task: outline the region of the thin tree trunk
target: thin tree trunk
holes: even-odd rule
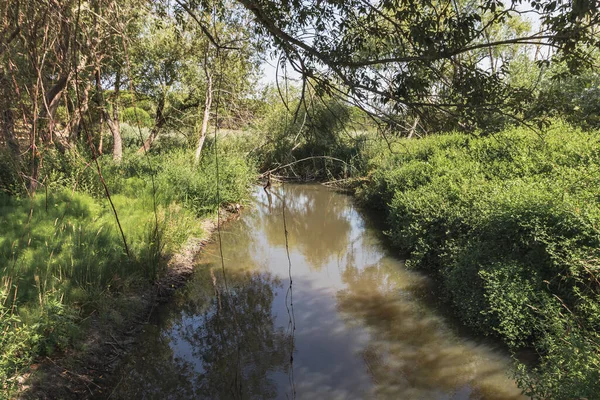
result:
[[[82,120],[89,107],[89,94],[92,85],[92,81],[88,81],[83,91],[82,96],[81,102],[79,104],[77,99],[74,105],[74,109],[73,118],[71,119],[69,132],[69,138],[71,142],[79,138],[82,125]]]
[[[493,74],[495,74],[497,69],[497,62],[493,54],[493,50],[491,45],[488,48],[488,56],[490,60],[490,65],[492,73]],[[490,42],[490,38],[488,32],[484,31],[485,38],[488,43]]]
[[[206,95],[205,104],[202,123],[199,138],[197,147],[195,155],[195,165],[199,164],[201,152],[206,138],[206,134],[208,129],[208,125],[210,117],[210,111],[212,104],[212,77],[207,71],[207,88]]]
[[[120,85],[120,71],[117,71],[115,85],[115,101],[113,105],[113,114],[112,118],[107,110],[106,103],[104,96],[104,89],[102,88],[99,69],[99,64],[96,71],[96,83],[97,99],[101,113],[101,119],[100,124],[102,129],[105,121],[109,128],[113,137],[113,158],[118,164],[122,159],[122,140],[118,115],[118,100]],[[99,149],[99,153],[102,154],[102,147],[103,141],[102,130],[101,133]]]
[[[101,114],[100,119],[100,126],[99,135],[100,133],[98,148],[97,150],[99,155],[103,155],[104,128],[103,129],[104,123],[103,118]]]
[[[415,117],[414,123],[408,136],[408,139],[412,138],[416,132],[417,127],[419,122],[419,116]]]
[[[161,95],[158,101],[154,126],[149,136],[143,144],[138,150],[137,153],[143,153],[149,150],[152,144],[159,134],[166,121],[163,113],[164,111],[165,102],[164,95]]]
[[[42,107],[41,114],[39,118],[41,120],[48,119],[48,123],[42,137],[43,142],[48,143],[53,143],[53,134],[55,126],[55,115],[65,88],[66,88],[70,78],[70,71],[63,75],[46,94],[45,103],[45,107]]]
[[[103,155],[104,125],[105,106],[103,92],[102,92],[100,76],[100,67],[98,63],[95,75],[96,75],[96,101],[98,106],[100,110],[99,121],[99,133],[100,137],[97,151],[99,155]]]
[[[20,153],[18,141],[15,135],[14,126],[14,116],[13,111],[10,107],[10,100],[11,96],[8,95],[9,91],[4,89],[1,95],[5,96],[1,100],[2,109],[0,110],[1,114],[0,126],[4,135],[5,142],[14,160],[18,160],[20,157]],[[0,75],[0,84],[4,88],[8,88],[9,83],[8,82],[4,75]]]
[[[115,99],[113,103],[113,116],[112,121],[108,120],[109,126],[112,124],[111,130],[113,138],[113,160],[119,163],[122,159],[122,138],[120,129],[119,112],[119,99],[121,79],[121,72],[119,67],[116,73],[115,87],[114,96],[115,94]]]

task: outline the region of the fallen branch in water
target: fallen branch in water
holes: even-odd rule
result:
[[[310,156],[312,157],[307,157],[275,168],[267,171],[259,175],[259,178],[263,178],[270,174],[271,174],[285,168],[290,167],[294,165],[305,161],[317,159],[328,159],[340,162],[352,168],[357,169],[343,160],[334,157],[328,156]]]
[[[350,177],[352,178],[347,178],[335,180],[327,181],[329,182],[323,182],[322,184],[326,186],[348,186],[357,183],[368,181],[368,178],[364,177]]]

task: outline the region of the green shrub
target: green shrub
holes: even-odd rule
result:
[[[149,128],[153,125],[154,121],[148,112],[141,108],[129,107],[122,110],[121,117],[122,121],[134,127],[138,127],[138,122],[140,127]]]
[[[221,152],[219,156],[219,196],[217,200],[217,164],[211,148],[207,147],[199,165],[194,166],[194,154],[190,151],[176,151],[168,154],[160,166],[156,181],[159,189],[160,201],[165,204],[174,201],[180,202],[194,211],[199,215],[204,215],[216,211],[217,207],[223,204],[242,202],[247,197],[250,183],[255,177],[253,167],[239,154]]]
[[[150,135],[150,128],[143,126],[138,127],[135,123],[131,124],[124,122],[120,125],[123,147],[126,149],[137,150],[142,144]]]
[[[583,132],[556,121],[545,134],[540,136],[523,128],[510,129],[490,137],[475,137],[453,134],[400,142],[395,153],[380,154],[372,158],[370,180],[357,191],[358,197],[367,204],[382,209],[387,213],[390,239],[408,257],[407,266],[430,271],[440,282],[445,296],[465,323],[482,333],[498,335],[515,350],[525,346],[533,346],[542,357],[536,369],[520,368],[530,373],[521,375],[520,382],[532,395],[555,398],[592,397],[600,391],[597,366],[600,355],[600,284],[598,280],[600,269],[600,197],[596,194],[600,183],[600,135],[596,132]]]
[[[0,148],[0,193],[17,194],[24,192],[25,186],[19,177],[21,170],[21,165],[14,158],[11,154],[8,148]]]

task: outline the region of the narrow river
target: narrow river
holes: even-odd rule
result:
[[[376,227],[354,206],[352,198],[318,185],[287,185],[272,189],[272,196],[259,189],[255,193],[255,205],[222,231],[222,250],[217,242],[208,246],[198,260],[197,271],[185,289],[181,290],[172,303],[158,310],[137,348],[120,369],[119,381],[111,398],[131,399],[519,399],[521,394],[510,377],[510,358],[490,343],[463,333],[445,316],[446,312],[432,301],[432,285],[422,274],[404,269],[403,262],[386,249]],[[284,225],[288,233],[287,251]]]

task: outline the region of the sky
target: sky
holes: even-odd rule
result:
[[[277,59],[267,59],[262,62],[261,67],[262,76],[259,80],[260,84],[265,86],[276,83],[276,77],[277,69],[276,67]],[[287,73],[288,71],[288,78],[293,79],[297,79],[301,76],[291,68],[291,67],[288,63]],[[284,81],[283,80],[283,72],[280,67],[279,73],[280,77],[280,82]]]

